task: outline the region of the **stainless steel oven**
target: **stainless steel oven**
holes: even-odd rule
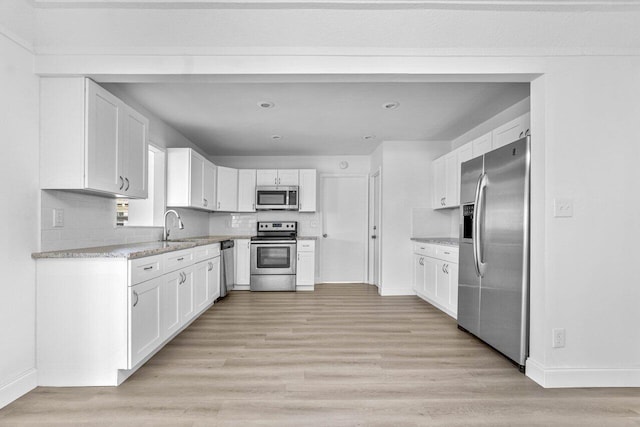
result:
[[[258,236],[251,239],[250,270],[250,291],[295,291],[296,273],[296,238],[297,222],[258,222]]]
[[[256,189],[256,210],[299,210],[298,192],[299,188],[296,186],[258,186]]]

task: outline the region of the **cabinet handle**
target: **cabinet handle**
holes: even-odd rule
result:
[[[444,197],[443,200],[443,205],[446,206],[446,197]]]
[[[181,257],[176,260],[178,261],[183,261],[184,259],[184,257]]]
[[[253,203],[252,208],[255,212],[255,203]]]
[[[451,253],[449,252],[444,252],[444,254],[448,255]]]
[[[209,262],[208,265],[209,266],[208,271],[212,271],[213,269],[213,263],[211,262]]]
[[[149,270],[153,269],[153,266],[147,266],[149,267],[145,267],[144,270]]]
[[[297,256],[297,260],[300,261],[300,255],[298,252]]]
[[[133,294],[135,298],[135,302],[133,303],[133,307],[136,307],[139,301],[139,296],[137,292],[135,291],[133,291]]]
[[[120,182],[121,180],[121,184],[119,188],[121,190],[122,190],[124,186],[124,180],[122,176],[119,176]]]
[[[203,200],[203,204],[205,207],[208,206],[208,201],[205,197]]]
[[[522,138],[523,137],[525,132],[523,131],[521,131],[519,135],[519,138]]]
[[[525,132],[525,136],[530,136],[530,129],[527,129]]]
[[[221,203],[218,201],[217,205],[218,211],[220,208]]]
[[[128,178],[125,177],[126,185],[125,191],[129,191],[128,190],[130,186],[130,184]]]

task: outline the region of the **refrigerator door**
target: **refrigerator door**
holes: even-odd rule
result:
[[[529,138],[524,138],[486,154],[484,163],[487,179],[480,237],[482,260],[486,265],[480,295],[480,312],[479,337],[523,367],[528,349],[528,261],[529,199]]]
[[[460,227],[459,262],[458,293],[458,308],[457,317],[458,325],[475,335],[479,334],[480,285],[480,278],[476,273],[472,240],[464,237],[464,209],[460,209],[461,214]],[[483,171],[483,158],[479,157],[463,163],[461,167],[461,204],[473,204],[478,180]]]

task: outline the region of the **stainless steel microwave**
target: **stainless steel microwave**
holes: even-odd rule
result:
[[[258,186],[256,189],[256,210],[298,210],[299,208],[298,194],[299,188],[298,186]]]

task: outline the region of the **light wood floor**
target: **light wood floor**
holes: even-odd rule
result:
[[[640,389],[542,389],[515,369],[507,360],[457,328],[454,320],[416,297],[378,297],[375,287],[364,285],[318,285],[314,293],[261,293],[235,292],[209,310],[118,388],[38,388],[0,411],[0,425],[18,426],[27,425],[271,426],[507,426],[554,425],[597,426],[640,425]]]

